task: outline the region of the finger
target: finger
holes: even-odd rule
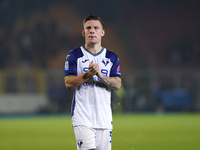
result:
[[[99,69],[99,65],[97,64],[96,63],[94,67],[96,71],[97,70]]]
[[[89,67],[89,69],[93,67],[93,59],[90,63],[88,69]]]

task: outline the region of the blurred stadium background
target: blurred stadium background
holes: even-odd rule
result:
[[[199,17],[200,11],[200,1],[196,0],[143,0],[139,1],[133,0],[117,1],[111,0],[107,1],[51,0],[0,0],[0,114],[49,113],[70,113],[72,90],[70,92],[65,88],[63,80],[63,72],[65,57],[70,50],[84,44],[84,39],[81,34],[82,26],[82,21],[88,14],[95,14],[101,17],[105,22],[106,35],[103,39],[103,46],[117,53],[120,59],[123,85],[120,91],[113,93],[113,103],[112,107],[114,112],[166,112],[170,111],[181,112],[200,112],[200,106],[200,21]]]
[[[0,149],[5,150],[50,149],[75,149],[75,140],[71,124],[70,109],[73,90],[67,90],[64,85],[64,62],[68,51],[84,44],[84,39],[81,34],[83,18],[91,14],[99,15],[104,21],[106,33],[103,39],[103,46],[117,53],[120,59],[122,76],[122,88],[118,91],[113,91],[112,104],[114,115],[113,146],[115,150],[137,149],[142,150],[150,149],[158,150],[181,149],[196,150],[200,148],[199,142],[200,138],[199,122],[200,100],[200,0],[194,0],[90,0],[0,0]]]

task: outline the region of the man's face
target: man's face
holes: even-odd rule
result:
[[[104,32],[103,28],[99,20],[91,20],[87,21],[84,25],[84,28],[82,32],[83,36],[85,36],[86,43],[89,44],[90,44],[94,45],[100,42],[101,42],[102,35],[103,37],[105,33],[105,30]]]

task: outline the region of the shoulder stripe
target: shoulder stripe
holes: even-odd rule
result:
[[[67,55],[66,58],[67,59],[70,55]]]

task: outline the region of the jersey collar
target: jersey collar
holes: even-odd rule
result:
[[[84,47],[86,46],[82,46],[84,50],[91,54],[91,55],[96,56],[100,55],[103,51],[104,50],[103,46],[102,48],[99,52],[95,54],[90,51],[89,50]]]

